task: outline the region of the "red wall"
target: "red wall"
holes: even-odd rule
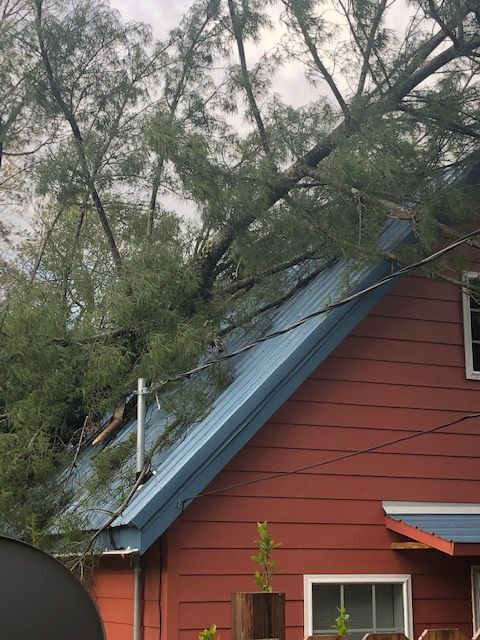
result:
[[[107,640],[132,640],[133,634],[133,595],[134,589],[133,558],[130,554],[124,557],[118,556],[103,556],[95,573],[95,577],[91,590],[104,624]],[[160,624],[160,604],[163,600],[161,596],[161,571],[160,544],[155,544],[142,559],[143,573],[144,601],[143,615],[144,633],[143,640],[158,640]]]
[[[385,528],[381,500],[480,501],[480,421],[475,420],[375,452],[292,475],[196,499],[162,538],[161,619],[152,599],[145,640],[163,640],[195,640],[200,630],[216,622],[223,640],[230,640],[230,592],[255,589],[252,561],[257,520],[269,519],[272,536],[284,545],[274,553],[281,574],[275,577],[274,588],[286,591],[287,640],[300,640],[303,636],[303,573],[412,573],[415,635],[426,627],[459,626],[471,634],[470,567],[476,559],[452,558],[432,550],[391,551],[390,542],[403,539]],[[465,381],[460,293],[452,285],[414,277],[404,281],[374,310],[229,464],[208,488],[214,489],[306,465],[397,438],[414,430],[431,427],[480,408],[480,382]],[[98,575],[97,585],[100,607],[106,621],[109,640],[130,638],[132,579],[112,572]],[[151,593],[153,599],[159,595],[160,564],[157,547],[145,560],[149,573],[158,580]]]
[[[194,639],[202,628],[217,623],[223,640],[230,640],[230,592],[254,589],[252,555],[256,520],[269,519],[272,536],[284,545],[274,553],[281,573],[275,579],[274,588],[286,591],[287,639],[300,640],[303,636],[303,573],[412,573],[415,634],[430,626],[459,626],[471,633],[470,567],[475,559],[449,557],[433,550],[392,551],[389,543],[403,539],[385,529],[381,500],[480,501],[480,421],[475,420],[375,452],[295,475],[267,481],[196,500],[169,530],[162,543],[167,544],[168,603],[163,640]],[[374,310],[229,464],[208,488],[215,489],[323,460],[394,439],[413,430],[431,427],[480,408],[480,382],[465,381],[460,292],[449,284],[414,277],[404,281]]]

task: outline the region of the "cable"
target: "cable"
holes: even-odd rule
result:
[[[231,352],[209,360],[189,370],[175,374],[150,387],[151,392],[157,391],[170,382],[178,381],[200,372],[218,363],[232,358],[243,353],[264,342],[289,332],[304,324],[311,319],[349,303],[373,291],[387,283],[422,267],[434,261],[465,243],[473,237],[480,235],[480,227],[475,230],[461,237],[454,242],[418,261],[404,267],[379,280],[371,285],[309,314],[298,321],[281,329],[265,335]]]
[[[468,414],[443,424],[420,431],[418,431],[384,443],[345,454],[316,463],[311,464],[291,470],[282,472],[274,473],[264,477],[230,485],[217,489],[201,493],[196,496],[185,498],[177,503],[183,512],[187,502],[193,501],[194,499],[218,494],[229,490],[243,487],[278,478],[296,474],[316,468],[364,454],[370,453],[382,448],[410,440],[420,436],[436,432],[440,430],[471,419],[480,418],[480,412]]]

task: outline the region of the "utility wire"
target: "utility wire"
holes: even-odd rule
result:
[[[306,323],[311,319],[352,302],[368,294],[387,283],[425,266],[438,259],[467,242],[474,237],[480,235],[480,227],[475,230],[462,236],[457,240],[437,251],[380,279],[371,285],[337,301],[329,304],[305,316],[298,321],[283,328],[265,335],[233,351],[209,360],[189,370],[180,373],[174,374],[150,387],[150,392],[156,392],[170,382],[178,381],[205,370],[218,363],[232,358],[243,353],[264,342],[287,333]]]
[[[355,457],[359,455],[371,453],[383,448],[407,441],[425,435],[437,432],[443,429],[471,419],[480,418],[480,412],[467,414],[445,423],[419,431],[376,445],[344,454],[339,456],[286,471],[274,473],[267,476],[225,486],[221,488],[208,491],[199,494],[179,501],[178,505],[183,512],[187,502],[193,501],[194,499],[218,494],[227,491],[259,483],[278,478],[298,474],[316,468]]]

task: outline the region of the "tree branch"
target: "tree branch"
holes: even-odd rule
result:
[[[247,318],[242,318],[240,323],[236,324],[236,323],[229,325],[218,332],[219,337],[223,337],[236,328],[244,325],[268,311],[277,307],[286,302],[297,292],[318,276],[325,268],[325,263],[322,263],[321,265],[311,272],[297,281],[286,293],[272,301],[258,308]]]
[[[281,272],[293,266],[295,266],[313,257],[317,251],[311,250],[301,255],[296,256],[290,260],[274,266],[260,273],[258,273],[235,282],[221,290],[218,295],[221,297],[234,294],[241,290],[249,289],[264,278]]]
[[[199,269],[201,294],[206,300],[211,294],[216,265],[228,251],[238,234],[247,229],[256,220],[256,207],[271,207],[288,193],[291,187],[305,176],[305,167],[314,168],[334,151],[339,140],[343,140],[362,128],[363,122],[360,117],[348,122],[342,121],[326,136],[281,174],[275,178],[267,189],[267,194],[263,193],[258,203],[253,203],[247,215],[221,229],[211,243],[208,252],[199,258]],[[443,31],[434,35],[418,47],[404,73],[389,89],[386,93],[381,95],[368,107],[368,115],[373,116],[397,110],[403,99],[414,89],[434,73],[453,60],[468,55],[480,46],[480,35],[475,35],[459,48],[449,47],[428,61],[429,55],[446,39]],[[465,7],[455,19],[449,22],[450,28],[465,18],[471,9]]]
[[[398,109],[410,115],[420,121],[433,122],[440,124],[451,132],[461,134],[476,139],[480,139],[480,132],[471,127],[460,122],[452,121],[440,114],[435,114],[435,115],[427,113],[423,110],[417,109],[409,105],[403,103],[398,106]]]
[[[44,237],[42,241],[40,249],[29,279],[29,283],[32,284],[36,276],[45,252],[46,247],[54,228],[64,210],[59,209],[54,219],[47,229]]]
[[[454,32],[443,20],[434,4],[434,0],[427,0],[431,17],[435,20],[445,34],[452,40],[453,44],[457,47],[459,46],[459,42]]]
[[[187,50],[183,59],[184,63],[182,67],[182,72],[176,86],[172,102],[169,106],[169,114],[172,121],[177,109],[187,81],[191,68],[194,52],[200,41],[203,33],[212,17],[211,11],[207,11],[207,15],[201,25],[191,42]],[[147,230],[147,238],[151,238],[153,234],[155,221],[158,193],[161,183],[161,179],[165,160],[162,154],[157,153],[156,162],[153,174],[151,191],[148,209]]]
[[[348,107],[333,78],[320,58],[318,51],[310,35],[305,18],[302,14],[302,10],[297,3],[291,3],[286,0],[282,0],[284,4],[291,12],[297,22],[307,47],[314,61],[317,68],[334,95],[343,113],[346,120],[348,120],[350,115]]]
[[[42,19],[42,0],[35,0],[36,13],[35,18],[35,28],[39,45],[42,60],[46,73],[51,92],[56,102],[70,126],[73,136],[78,157],[79,157],[85,183],[88,188],[93,201],[106,236],[114,264],[118,273],[122,266],[122,260],[105,210],[96,187],[95,182],[89,169],[85,151],[83,139],[76,119],[72,111],[63,99],[61,90],[56,80],[43,36]]]
[[[262,147],[266,156],[271,156],[270,148],[266,131],[253,91],[248,72],[243,40],[241,21],[236,12],[234,0],[228,0],[228,4],[232,27],[237,46],[239,56],[243,87],[246,93],[251,113],[255,120]]]
[[[357,98],[361,96],[363,92],[368,72],[371,72],[370,59],[371,54],[374,48],[376,35],[386,8],[387,2],[389,0],[381,0],[374,17],[369,34],[368,34],[366,47],[363,54],[363,61],[358,84],[355,96]]]

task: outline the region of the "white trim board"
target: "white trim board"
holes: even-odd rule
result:
[[[313,613],[312,588],[314,584],[345,584],[349,583],[358,584],[365,583],[370,584],[387,583],[389,584],[398,583],[402,584],[402,590],[404,606],[404,632],[407,637],[413,640],[413,612],[412,599],[411,574],[306,574],[304,577],[304,635],[307,637],[313,635]]]
[[[462,515],[469,515],[480,514],[480,503],[462,503],[430,502],[385,501],[382,504],[384,510],[387,515],[412,515],[416,514],[429,515],[441,514]]]
[[[474,370],[473,363],[472,338],[470,308],[470,293],[467,287],[462,287],[462,294],[463,324],[464,342],[465,362],[466,378],[473,380],[480,380],[480,371]],[[465,272],[463,275],[463,279],[466,284],[470,281],[480,279],[480,273],[476,272]]]

